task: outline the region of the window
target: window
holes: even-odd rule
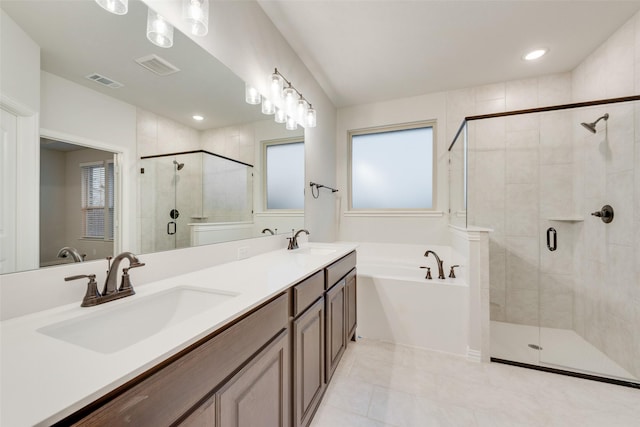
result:
[[[434,148],[435,122],[423,122],[416,124],[372,129],[350,132],[350,140],[351,162],[350,167],[351,209],[358,210],[425,210],[434,209]]]
[[[266,210],[304,210],[304,143],[300,141],[286,142],[279,141],[265,144],[265,174]]]
[[[85,163],[80,164],[81,171],[82,205],[82,236],[85,238],[95,238],[107,240],[113,240],[114,234],[114,165],[113,161]]]

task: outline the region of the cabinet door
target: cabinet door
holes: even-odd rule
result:
[[[294,354],[293,358],[294,368],[294,377],[293,388],[294,401],[293,405],[294,411],[294,426],[299,427],[308,425],[315,410],[321,399],[325,385],[325,367],[324,298],[321,298],[301,316],[293,322],[293,340]]]
[[[345,293],[346,297],[346,340],[351,339],[355,341],[355,331],[357,324],[357,300],[356,293],[357,295],[356,285],[357,281],[356,271],[354,268],[346,277]]]
[[[326,293],[326,381],[329,381],[346,347],[345,304],[346,300],[345,295],[345,279],[342,279]]]
[[[290,427],[290,379],[289,340],[288,333],[285,329],[275,340],[256,356],[252,361],[233,377],[216,393],[216,397],[218,421],[217,426],[222,427]]]
[[[212,396],[194,410],[189,416],[179,423],[179,427],[215,427],[215,396]]]

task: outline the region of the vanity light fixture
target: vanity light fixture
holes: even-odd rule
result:
[[[546,54],[547,52],[548,54],[548,49],[537,49],[530,52],[523,56],[523,59],[527,61],[532,61],[540,58]]]
[[[275,107],[275,121],[278,123],[287,123],[287,128],[292,130],[297,128],[297,123],[301,124],[305,127],[316,127],[317,123],[317,114],[311,103],[304,97],[302,93],[295,88],[292,83],[283,76],[276,68],[269,78],[269,85],[271,93],[270,102]],[[270,114],[265,112],[265,104],[266,98],[263,101],[263,113]],[[295,128],[288,118],[292,118],[296,126]]]
[[[205,36],[208,32],[209,8],[209,0],[182,0],[182,18],[190,25],[191,33],[196,36]]]
[[[246,84],[245,87],[245,101],[249,104],[253,105],[257,105],[261,103],[261,96],[259,92],[255,88],[248,84]]]
[[[200,115],[193,115],[192,118],[197,121],[203,121],[204,119],[204,117]]]
[[[173,44],[173,34],[174,30],[173,26],[166,21],[163,17],[151,9],[148,9],[147,24],[147,37],[149,41],[158,46],[164,48],[170,48]]]
[[[128,0],[95,0],[97,4],[106,10],[114,14],[119,15],[125,15],[128,11]]]

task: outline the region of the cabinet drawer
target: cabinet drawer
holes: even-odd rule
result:
[[[326,268],[326,274],[325,289],[329,289],[349,272],[356,266],[356,252],[354,251],[332,264]]]
[[[296,317],[321,296],[324,291],[324,271],[320,271],[294,286],[293,291],[293,316]]]
[[[130,388],[79,421],[78,425],[129,425],[162,426],[172,424],[221,383],[251,357],[274,336],[287,327],[288,321],[288,293],[278,297],[228,328],[194,348],[185,350],[186,354],[174,360],[141,382]]]

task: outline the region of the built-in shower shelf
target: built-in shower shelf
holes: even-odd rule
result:
[[[580,216],[568,216],[566,217],[552,217],[547,219],[551,221],[566,222],[583,222],[584,218]]]
[[[191,216],[191,219],[197,220],[201,220],[208,219],[208,216]]]

